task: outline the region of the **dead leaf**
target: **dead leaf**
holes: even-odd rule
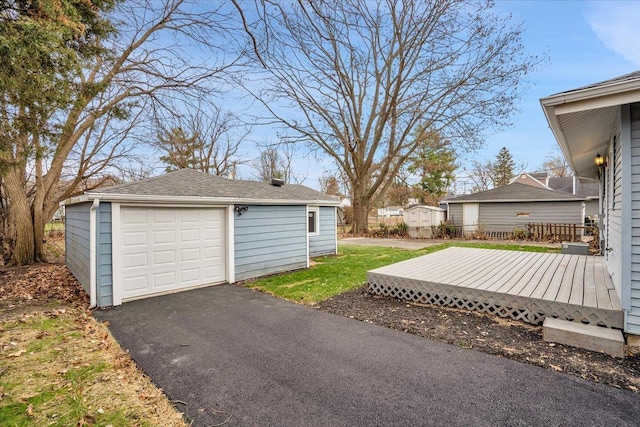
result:
[[[563,369],[560,367],[556,365],[550,364],[548,365],[555,371],[559,372],[563,372]]]
[[[29,417],[33,417],[34,416],[33,411],[33,405],[31,404],[29,404],[26,410],[26,412]]]
[[[22,349],[14,353],[9,354],[8,357],[19,357],[27,352],[25,351],[27,350]]]

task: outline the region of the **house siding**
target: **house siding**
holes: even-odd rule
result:
[[[620,129],[618,128],[610,143],[609,154],[610,164],[607,172],[608,183],[606,184],[607,210],[607,215],[605,220],[606,246],[604,250],[607,267],[618,296],[622,299],[621,291],[622,289],[622,240],[622,163]]]
[[[269,274],[307,267],[307,214],[305,205],[293,206],[273,206],[249,205],[247,210],[234,219],[235,276],[236,280],[243,280]]]
[[[463,209],[462,204],[456,203],[454,204],[449,204],[448,209],[447,220],[455,225],[462,225],[463,215]]]
[[[90,284],[90,214],[91,202],[83,203],[66,206],[65,211],[66,215],[65,222],[65,262],[67,267],[82,286],[86,292],[89,292]]]
[[[631,246],[630,296],[630,308],[627,312],[626,321],[626,330],[631,333],[640,334],[640,103],[635,103],[630,106],[630,118],[631,154],[630,158],[631,170]]]
[[[101,307],[109,306],[113,305],[113,285],[112,262],[112,212],[111,203],[104,202],[99,205],[97,213],[97,243],[96,247],[97,291],[97,305]]]
[[[557,202],[489,202],[479,203],[479,222],[487,232],[511,232],[516,228],[525,228],[529,222],[542,223],[582,224],[582,201],[559,201]],[[457,226],[463,226],[462,204],[449,204],[449,220]],[[528,217],[522,216],[518,218],[517,213],[529,213]]]
[[[318,235],[309,235],[309,256],[313,257],[325,255],[335,254],[336,250],[336,241],[337,237],[336,232],[336,209],[333,207],[319,207],[319,231]]]

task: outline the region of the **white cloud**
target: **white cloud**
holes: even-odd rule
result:
[[[585,15],[586,20],[596,35],[603,43],[607,48],[617,53],[637,65],[640,65],[640,2],[632,1],[601,1],[589,3],[589,9]]]

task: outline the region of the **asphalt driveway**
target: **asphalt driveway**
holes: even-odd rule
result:
[[[199,427],[223,422],[232,414],[227,425],[329,426],[428,425],[517,426],[590,425],[598,426],[638,425],[640,418],[640,396],[627,391],[599,385],[532,366],[445,344],[323,312],[233,285],[222,285],[127,303],[119,307],[94,313],[97,318],[110,323],[109,327],[119,342],[171,400],[186,402],[177,406]]]

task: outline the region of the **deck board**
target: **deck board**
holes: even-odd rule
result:
[[[570,289],[569,304],[583,305],[584,287],[584,278],[587,261],[587,257],[578,257],[577,264],[573,279],[571,283]]]
[[[369,271],[367,277],[370,291],[383,295],[388,295],[415,301],[472,309],[540,324],[545,315],[613,327],[621,328],[623,317],[618,297],[601,257],[592,256],[511,251],[453,247],[438,252]]]

